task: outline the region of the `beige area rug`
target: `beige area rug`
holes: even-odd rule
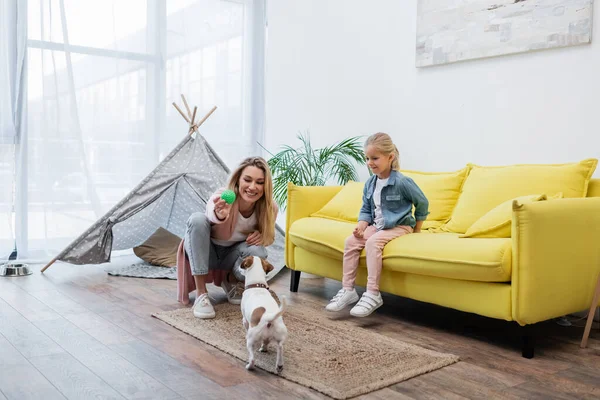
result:
[[[284,349],[284,368],[281,377],[316,390],[337,399],[345,399],[374,391],[457,362],[459,357],[429,350],[393,339],[357,326],[351,321],[329,319],[322,307],[312,303],[292,304],[288,301],[288,306],[283,317],[289,333]],[[224,303],[215,305],[216,318],[211,320],[201,320],[194,317],[190,308],[186,308],[156,313],[153,316],[215,347],[244,361],[248,359],[245,341],[245,331],[242,325],[240,306]],[[268,353],[255,352],[256,366],[274,374],[276,352],[274,344],[270,344]]]

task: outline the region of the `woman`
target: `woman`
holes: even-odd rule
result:
[[[187,221],[187,230],[179,252],[184,254],[178,258],[178,276],[179,300],[185,303],[187,295],[195,286],[196,298],[193,308],[194,315],[198,318],[214,318],[215,312],[207,293],[206,283],[213,280],[223,288],[230,303],[240,305],[243,288],[240,281],[245,280],[239,267],[243,259],[248,256],[268,257],[265,247],[274,243],[277,208],[272,196],[272,179],[269,167],[265,160],[259,157],[251,157],[244,160],[232,174],[227,188],[235,192],[236,198],[232,204],[227,204],[220,196],[225,189],[218,189],[207,203],[205,213],[193,213]],[[188,264],[193,279],[186,283],[186,268]],[[226,273],[223,279],[217,279],[225,271],[234,273]]]

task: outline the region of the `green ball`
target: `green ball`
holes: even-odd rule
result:
[[[236,197],[235,192],[231,190],[225,190],[221,195],[221,199],[223,199],[227,204],[231,204],[235,201]]]

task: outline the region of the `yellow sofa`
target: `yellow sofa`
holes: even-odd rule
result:
[[[421,173],[413,171],[402,171],[420,185],[430,202],[431,213],[422,233],[403,236],[390,242],[384,249],[380,289],[384,292],[498,319],[514,321],[523,326],[581,311],[589,307],[600,268],[600,179],[591,179],[598,161],[591,159],[579,163],[552,165],[519,165],[500,167],[483,167],[471,165],[460,171],[444,173]],[[288,184],[286,224],[286,266],[292,270],[290,289],[297,292],[301,271],[341,281],[344,242],[355,226],[361,201],[363,183],[352,182],[345,186],[320,186],[304,187]],[[468,238],[465,233],[483,217],[495,219],[503,212],[508,213],[504,231],[495,238],[493,229]],[[366,264],[363,250],[356,284],[366,285]],[[524,335],[523,357],[533,358],[532,339]],[[536,195],[526,202],[522,196]]]

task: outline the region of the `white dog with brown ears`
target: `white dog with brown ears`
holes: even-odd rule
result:
[[[269,290],[266,280],[266,274],[273,270],[273,266],[262,258],[255,256],[249,256],[244,259],[240,267],[245,271],[245,289],[242,296],[241,309],[243,317],[242,322],[247,332],[246,337],[249,359],[245,369],[250,370],[254,368],[254,351],[256,345],[261,344],[259,351],[266,352],[269,342],[274,341],[277,347],[276,369],[279,374],[283,368],[283,345],[288,333],[282,318],[285,307],[285,297],[280,297],[281,306],[280,308]]]

